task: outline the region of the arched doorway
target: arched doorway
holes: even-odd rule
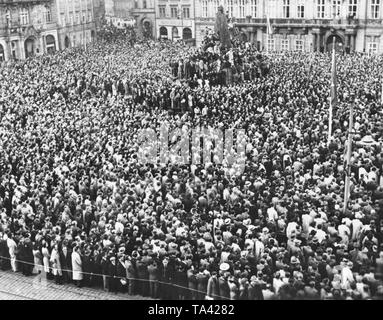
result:
[[[2,45],[0,43],[0,62],[6,61],[5,60],[4,49]]]
[[[190,28],[184,28],[183,31],[183,40],[187,40],[192,38],[192,32]]]
[[[177,27],[173,27],[172,30],[172,39],[174,40],[179,38],[178,29]]]
[[[68,36],[66,36],[64,42],[65,48],[69,48],[70,46],[70,40]]]
[[[328,52],[332,52],[333,48],[333,43],[335,37],[335,50],[338,52],[343,52],[344,50],[344,46],[342,38],[338,35],[336,34],[332,34],[328,36],[326,43],[326,51]]]
[[[24,44],[25,48],[25,58],[33,57],[35,55],[36,45],[36,38],[32,36],[32,37],[27,38]]]
[[[168,31],[166,27],[160,27],[160,37],[163,38],[168,38]]]
[[[56,47],[55,40],[54,36],[50,35],[47,35],[46,38],[46,50],[48,54],[52,54],[53,53],[56,51]]]

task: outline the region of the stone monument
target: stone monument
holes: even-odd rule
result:
[[[221,46],[227,48],[231,48],[231,44],[230,35],[228,27],[228,23],[227,18],[224,12],[223,6],[219,6],[218,11],[216,17],[215,28],[215,32],[219,37],[220,43],[221,41]]]

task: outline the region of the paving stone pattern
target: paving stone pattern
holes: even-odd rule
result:
[[[10,271],[0,271],[0,300],[140,300],[147,299],[140,296],[131,296],[119,293],[118,294],[106,292],[101,289],[89,288],[79,288],[71,284],[58,285],[51,281],[48,281],[40,275],[35,275],[28,277],[25,276],[20,273],[14,273]]]

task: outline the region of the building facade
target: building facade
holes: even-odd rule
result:
[[[155,13],[155,0],[135,0],[132,12],[132,14],[136,22],[137,31],[138,37],[148,37],[153,38],[155,35],[155,29],[156,27],[155,22],[156,18]]]
[[[191,43],[194,43],[196,36],[196,20],[198,16],[195,5],[198,0],[156,0],[156,38],[165,38],[174,41],[182,39]]]
[[[94,4],[94,0],[56,0],[58,30],[59,36],[59,43],[60,49],[68,48],[70,47],[85,46],[96,38],[96,20],[94,12],[95,5]]]
[[[102,25],[105,18],[106,13],[105,4],[105,0],[93,0],[94,14],[94,18],[96,26],[96,30],[100,30],[99,29]]]
[[[106,21],[112,24],[118,28],[125,28],[128,26],[135,26],[136,23],[134,19],[132,14],[134,2],[132,1],[123,1],[109,0],[105,0],[106,6]]]
[[[138,37],[146,37],[153,38],[155,35],[155,15],[154,0],[105,0],[106,10],[106,17],[108,21],[113,23],[116,27],[135,26]]]
[[[280,51],[290,50],[305,51],[327,51],[331,49],[334,37],[336,42],[336,48],[348,52],[354,51],[372,53],[383,53],[383,0],[377,0],[196,0],[196,35],[197,45],[201,43],[207,29],[214,29],[215,16],[219,6],[222,5],[230,18],[234,28],[243,39],[256,43],[259,48]],[[269,17],[273,32],[270,36],[267,31],[267,17]]]
[[[11,60],[22,60],[32,56],[36,56],[55,51],[59,48],[58,37],[58,31],[56,21],[56,13],[55,2],[52,0],[35,0],[31,1],[23,0],[0,0],[0,62]]]
[[[132,11],[134,7],[135,1],[133,0],[113,0],[112,4],[112,8],[113,16],[117,18],[128,18],[132,17]]]

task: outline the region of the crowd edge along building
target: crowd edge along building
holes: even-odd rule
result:
[[[132,14],[133,9],[134,5],[134,0],[105,0],[106,19],[108,23],[112,24],[118,28],[124,28],[128,26],[135,26],[135,21]]]
[[[155,15],[154,0],[105,0],[106,16],[107,21],[113,23],[118,28],[123,28],[129,26],[134,26],[139,37],[153,38],[155,34]]]
[[[136,23],[137,33],[139,37],[143,37],[152,38],[155,36],[155,0],[135,0],[133,9],[132,14],[134,18]],[[122,0],[116,0],[119,1],[124,1]]]
[[[96,28],[95,5],[95,0],[55,0],[57,11],[57,19],[59,38],[60,49],[82,46],[86,47],[87,44],[96,39]]]
[[[104,21],[106,13],[105,2],[105,0],[93,0],[94,13],[94,17],[96,26],[96,31],[100,30],[102,28]]]
[[[53,0],[36,0],[32,1],[24,0],[0,0],[0,62],[12,60],[22,60],[34,56],[38,56],[47,53],[53,52],[59,48],[55,1]]]
[[[383,0],[196,0],[196,43],[200,44],[207,30],[213,30],[215,18],[219,5],[223,6],[236,33],[245,40],[255,43],[259,49],[274,51],[318,51],[325,52],[331,50],[334,36],[336,41],[336,49],[349,52],[383,53]],[[268,32],[267,23],[268,18],[270,22],[272,31]]]
[[[156,4],[155,8],[156,12],[156,38],[168,39],[174,41],[182,40],[190,44],[195,44],[196,33],[195,30],[195,22],[197,18],[196,11],[196,4],[198,0],[155,0]]]

